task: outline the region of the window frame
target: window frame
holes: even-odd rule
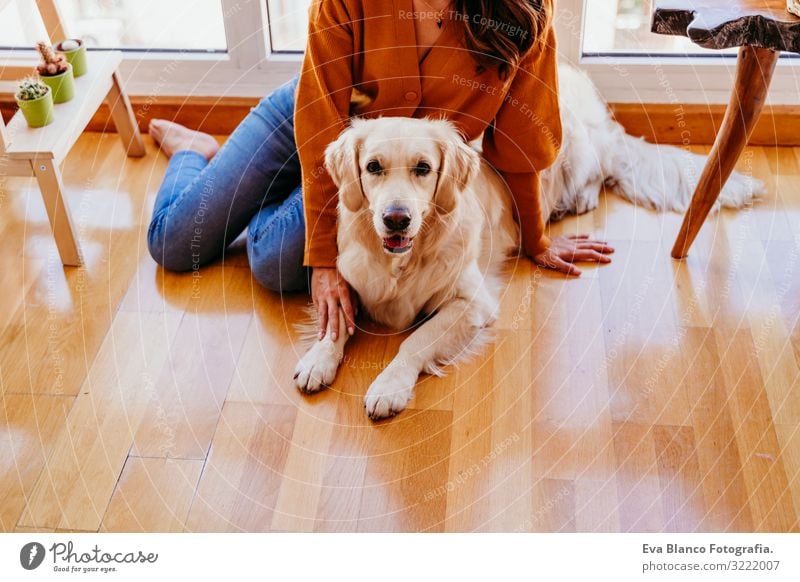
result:
[[[606,101],[614,103],[701,104],[719,105],[728,103],[735,76],[736,54],[723,54],[704,56],[629,55],[625,54],[585,55],[582,49],[582,41],[585,24],[585,6],[588,0],[557,0],[555,22],[559,57],[579,67],[589,75]],[[798,59],[784,53],[779,60],[766,103],[773,105],[800,105],[800,77],[795,73]],[[794,74],[787,74],[789,68]]]
[[[283,51],[273,52],[270,45],[269,12],[266,0],[221,0],[228,48],[224,53],[195,51],[179,52],[162,52],[125,50],[122,73],[129,95],[153,98],[164,96],[218,98],[231,97],[258,98],[291,79],[299,70],[303,54]],[[734,78],[736,63],[735,55],[713,55],[707,56],[583,55],[582,44],[586,0],[557,0],[555,19],[559,57],[578,66],[588,74],[608,103],[727,104]],[[786,74],[791,67],[793,73],[800,59],[782,56],[766,103],[774,105],[800,105],[800,75]],[[34,50],[0,51],[0,62],[11,56],[34,56]]]
[[[226,37],[227,52],[215,55],[197,52],[176,54],[128,51],[123,62],[122,71],[130,95],[162,96],[241,97],[260,97],[289,80],[298,72],[303,55],[271,52],[267,0],[221,0]]]
[[[132,96],[144,96],[149,98],[172,97],[260,97],[289,80],[299,71],[302,53],[275,53],[271,51],[266,0],[221,0],[227,47],[226,52],[184,51],[151,51],[120,48],[124,54],[121,72],[128,94]],[[0,63],[13,58],[37,58],[34,49],[14,49],[0,50]],[[5,82],[9,87],[14,83]]]

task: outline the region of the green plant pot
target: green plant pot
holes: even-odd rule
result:
[[[59,75],[53,76],[41,76],[42,82],[51,88],[53,96],[53,102],[56,104],[67,102],[73,98],[75,93],[75,88],[72,67],[71,64],[67,71]]]
[[[64,41],[57,44],[55,48],[58,53],[64,55],[68,62],[72,65],[73,71],[73,76],[76,78],[84,75],[87,71],[87,52],[86,47],[82,40],[78,39],[71,39],[81,44],[78,48],[70,51],[66,51],[61,48]]]
[[[53,91],[50,88],[45,95],[35,100],[22,100],[16,94],[16,101],[29,127],[34,128],[42,127],[51,123],[54,119]]]

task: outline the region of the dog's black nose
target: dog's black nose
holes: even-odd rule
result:
[[[383,223],[389,231],[403,231],[408,227],[411,221],[411,217],[409,212],[406,208],[390,207],[385,210],[382,215]]]

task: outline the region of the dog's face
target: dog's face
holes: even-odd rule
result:
[[[372,120],[355,120],[326,151],[326,167],[338,187],[342,206],[350,212],[370,211],[372,215],[372,223],[377,236],[382,240],[384,251],[392,255],[402,255],[409,252],[426,218],[433,213],[447,215],[455,209],[459,194],[466,186],[479,167],[479,155],[467,145],[449,122],[403,118],[382,118]]]

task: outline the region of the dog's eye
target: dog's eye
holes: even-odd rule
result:
[[[431,171],[431,165],[424,161],[420,161],[413,169],[414,174],[417,176],[424,176],[428,175]]]
[[[372,160],[367,164],[366,168],[369,173],[374,174],[380,174],[383,169],[380,163],[376,160]]]

